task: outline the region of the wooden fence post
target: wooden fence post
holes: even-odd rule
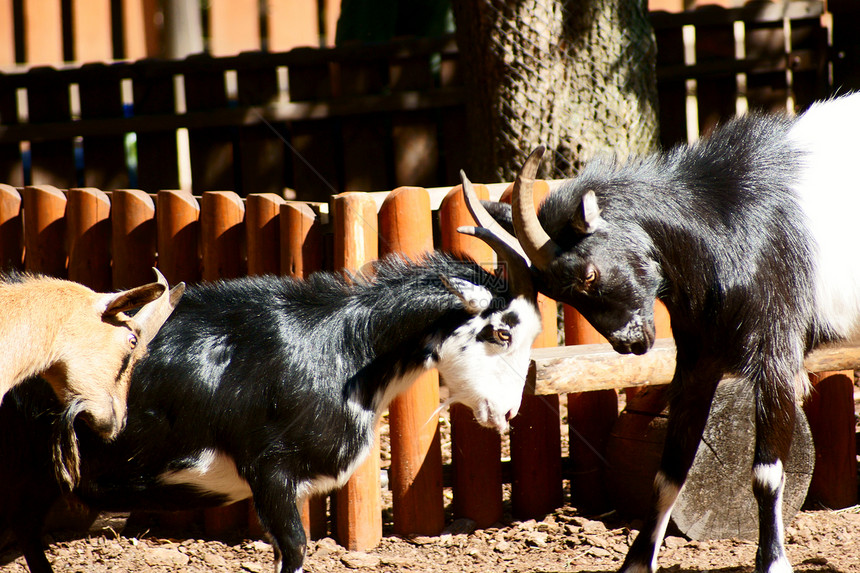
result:
[[[175,190],[164,190],[157,193],[157,210],[158,266],[170,285],[183,281],[190,284],[199,281],[201,276],[201,263],[199,249],[200,221],[200,207],[197,200],[188,192]]]
[[[157,214],[158,267],[171,286],[183,281],[190,284],[200,280],[201,263],[199,254],[200,214],[200,207],[196,199],[188,192],[176,190],[163,190],[158,192],[156,200]],[[186,530],[199,519],[202,512],[198,510],[185,510],[165,513],[160,516],[159,521],[163,526],[180,531]]]
[[[26,214],[23,230],[25,254],[25,270],[29,272],[40,273],[62,278],[66,278],[65,217],[66,197],[60,190],[50,185],[25,187],[22,194],[24,210]]]
[[[563,487],[561,463],[561,445],[559,399],[558,395],[537,396],[525,395],[519,413],[511,422],[511,455],[513,471],[512,488],[512,512],[518,518],[533,518],[542,516],[561,506],[563,502]],[[543,323],[543,332],[535,341],[533,348],[557,346],[557,303],[543,295],[537,295]],[[534,188],[534,199],[536,208],[550,190],[545,181],[537,181]],[[503,200],[510,200],[510,187],[503,196]]]
[[[315,213],[307,204],[294,202],[280,204],[280,234],[281,238],[280,259],[280,269],[282,274],[298,278],[306,278],[309,274],[322,269],[323,251],[321,225]],[[312,539],[320,539],[328,534],[326,495],[313,495],[304,502],[302,509],[302,521],[307,536]]]
[[[111,194],[111,211],[113,254],[113,287],[117,289],[127,289],[153,281],[152,267],[156,264],[156,231],[154,202],[149,195],[139,190],[117,190]]]
[[[853,371],[823,372],[810,375],[813,382],[813,391],[804,406],[815,446],[815,465],[807,499],[818,502],[829,509],[839,509],[855,505],[857,501],[857,453],[854,405]]]
[[[391,451],[389,486],[393,494],[394,530],[400,534],[437,535],[444,527],[444,512],[442,476],[441,441],[437,418],[433,418],[439,404],[439,375],[435,370],[421,375],[410,388],[392,400],[389,406],[389,420]],[[382,242],[379,255],[398,253],[415,260],[433,249],[433,235],[429,195],[425,189],[418,187],[401,187],[388,194],[379,212],[379,223]]]
[[[311,273],[322,269],[323,255],[321,225],[314,211],[306,203],[286,203],[281,206],[281,223],[280,227],[281,237],[281,263],[280,267],[281,273],[298,278],[305,278]]]
[[[474,520],[479,528],[486,528],[499,521],[503,514],[503,499],[501,453],[501,437],[494,431],[479,425],[468,407],[454,403],[450,408],[452,443],[453,489],[454,515]],[[476,224],[467,210],[461,185],[452,189],[442,201],[439,211],[439,219],[442,249],[470,256],[484,266],[494,267],[494,252],[485,242],[457,232],[459,226]],[[476,185],[475,190],[479,199],[490,199],[486,186]]]
[[[110,238],[110,201],[104,192],[94,188],[70,189],[67,195],[66,219],[67,229],[67,240],[69,256],[68,269],[68,278],[100,292],[106,292],[111,289]]]
[[[358,467],[345,485],[336,494],[336,506],[337,535],[341,544],[351,550],[365,550],[375,547],[382,538],[380,483],[380,457],[378,431],[374,443],[366,460]],[[332,205],[335,240],[334,248],[335,268],[356,271],[365,263],[375,258],[378,252],[378,238],[376,205],[371,197],[360,193],[348,192],[333,196]]]
[[[243,260],[244,232],[242,226],[245,211],[243,203],[236,193],[228,191],[208,191],[201,196],[201,211],[202,269],[202,279],[208,281],[241,277],[245,271]]]
[[[280,196],[270,193],[250,194],[246,200],[245,224],[247,249],[247,271],[249,275],[280,274],[280,241],[281,237],[280,226],[280,218],[281,206],[286,203]]]
[[[0,184],[0,268],[13,268],[19,270],[23,268],[23,230],[22,199],[17,189],[8,185]]]
[[[285,202],[280,196],[270,193],[250,194],[245,201],[245,224],[247,251],[247,275],[278,275],[280,270],[280,208]],[[248,521],[250,535],[257,538],[263,538],[265,533],[260,523],[254,505],[249,503]]]
[[[243,223],[245,211],[243,203],[236,193],[225,191],[213,191],[203,193],[201,200],[200,226],[203,258],[202,277],[205,281],[236,278],[244,275],[243,254]],[[208,535],[218,536],[245,526],[249,510],[249,503],[243,500],[228,506],[204,509],[204,529]]]

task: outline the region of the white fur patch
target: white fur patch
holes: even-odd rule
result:
[[[225,496],[228,504],[244,499],[250,498],[252,494],[248,483],[239,475],[234,461],[230,456],[223,452],[211,449],[205,449],[198,454],[191,467],[181,470],[165,473],[159,478],[163,483],[174,485],[188,485],[197,489],[202,493],[211,493]]]
[[[478,423],[501,432],[508,428],[508,419],[516,415],[520,406],[529,364],[531,346],[542,328],[540,313],[532,303],[520,297],[513,300],[508,307],[493,313],[486,317],[475,316],[453,332],[438,348],[438,362],[429,366],[436,366],[450,392],[450,401],[464,404],[470,407]],[[508,330],[510,334],[510,342],[505,345],[477,339],[478,334],[488,325]],[[516,318],[515,325],[506,325],[502,318],[509,313]]]
[[[657,502],[658,520],[654,531],[652,535],[652,542],[654,547],[654,551],[650,562],[651,571],[657,571],[657,559],[660,547],[663,541],[671,516],[672,511],[680,491],[679,487],[667,479],[663,473],[658,471],[655,477],[655,486],[658,495]]]
[[[819,319],[840,336],[852,338],[860,333],[860,259],[856,234],[857,216],[860,211],[860,172],[857,167],[860,156],[860,93],[815,104],[799,118],[791,130],[790,137],[797,146],[806,152],[805,165],[795,186],[800,205],[807,218],[807,224],[816,243],[817,263],[815,280],[816,292],[816,311]]]
[[[755,465],[753,469],[754,479],[757,485],[772,492],[780,491],[784,483],[784,474],[782,462],[778,460],[772,464],[761,464]]]

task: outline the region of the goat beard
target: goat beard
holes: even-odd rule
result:
[[[80,478],[80,461],[79,442],[74,426],[76,418],[85,409],[82,401],[73,400],[64,410],[55,424],[53,436],[53,450],[54,470],[57,481],[65,491],[70,492],[77,486]]]

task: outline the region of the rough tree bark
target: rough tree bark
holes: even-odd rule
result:
[[[657,97],[655,68],[656,44],[644,0],[460,0],[453,2],[461,60],[467,77],[470,145],[469,171],[475,181],[511,180],[532,148],[543,143],[551,151],[544,160],[543,177],[569,177],[576,173],[585,160],[609,151],[622,157],[654,150],[658,143]]]

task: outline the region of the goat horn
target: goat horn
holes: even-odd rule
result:
[[[135,315],[134,319],[141,328],[141,337],[147,343],[154,337],[163,323],[171,314],[185,290],[185,283],[181,282],[170,289],[166,279],[159,270],[153,267],[158,283],[165,285],[165,292],[157,299],[147,304]]]
[[[512,219],[515,232],[522,248],[531,262],[537,269],[545,270],[558,253],[559,248],[542,227],[538,219],[533,200],[533,188],[536,175],[545,147],[541,145],[536,148],[526,160],[514,183],[512,195]]]
[[[524,296],[529,299],[535,299],[535,292],[529,267],[526,261],[519,251],[513,248],[505,240],[486,228],[470,226],[462,226],[457,229],[460,233],[477,237],[487,243],[497,254],[506,267],[511,294]]]
[[[461,169],[460,173],[465,201],[467,208],[479,227],[486,229],[520,256],[524,260],[528,263],[528,258],[516,237],[507,232],[492,216],[483,206],[478,198],[473,185],[466,175]]]

